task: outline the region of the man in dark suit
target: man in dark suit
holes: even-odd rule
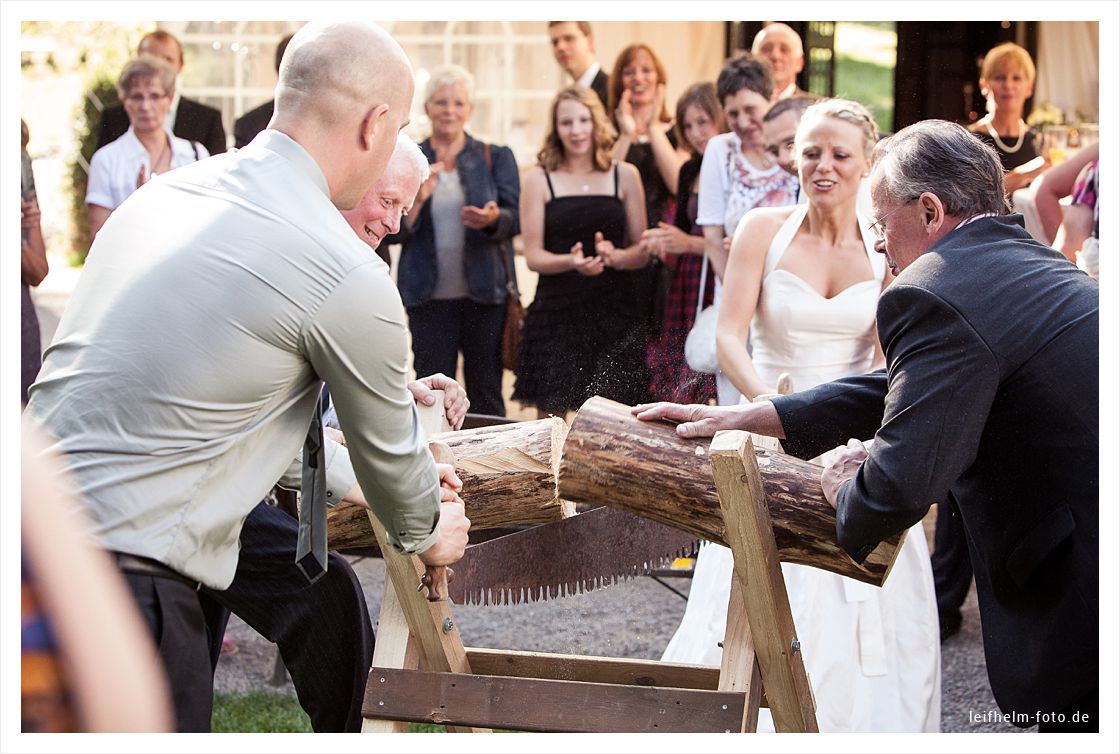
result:
[[[177,82],[169,117],[174,135],[203,145],[211,155],[226,151],[226,139],[220,111],[181,96]],[[156,30],[144,36],[138,47],[138,54],[150,54],[162,58],[172,65],[178,75],[183,69],[183,56],[181,44],[174,36],[163,30]],[[103,109],[99,127],[98,148],[117,139],[127,131],[130,125],[128,117],[120,104]]]
[[[274,110],[274,100],[270,99],[266,102],[247,112],[237,119],[234,125],[235,147],[239,149],[245,146],[259,133],[266,128],[272,117]],[[288,34],[278,44],[275,55],[275,67],[278,73],[285,49],[293,35]]]
[[[609,108],[607,91],[608,77],[595,58],[594,40],[590,23],[586,21],[551,21],[549,25],[549,33],[554,55],[558,63],[572,78],[575,84],[590,88],[597,94],[605,109]]]
[[[642,419],[678,419],[681,436],[698,436],[733,427],[784,438],[786,451],[807,459],[852,438],[874,438],[869,450],[856,441],[821,477],[825,495],[836,507],[838,543],[859,562],[883,539],[921,520],[934,501],[959,511],[974,568],[992,693],[1010,723],[1050,731],[1098,729],[1099,395],[1099,289],[1097,283],[1025,231],[1021,215],[1007,215],[1000,164],[995,153],[954,123],[929,120],[904,129],[878,145],[871,183],[878,247],[898,277],[882,295],[877,314],[878,332],[887,357],[887,369],[830,383],[802,393],[739,407],[655,405],[634,409]]]

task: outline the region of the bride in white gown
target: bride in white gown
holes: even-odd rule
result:
[[[877,136],[875,124],[861,104],[831,99],[808,108],[795,137],[802,190],[809,202],[793,207],[756,209],[743,218],[736,232],[725,279],[716,345],[722,369],[747,399],[773,392],[780,372],[790,373],[795,391],[882,366],[884,359],[875,330],[876,299],[889,281],[884,256],[874,251],[869,229],[871,219],[857,216],[856,198]],[[815,697],[820,732],[857,731],[939,732],[940,725],[940,647],[935,596],[926,540],[920,522],[910,530],[887,583],[882,589],[804,565],[782,564],[794,622]],[[733,568],[729,549],[709,544],[699,552],[685,616],[661,659],[677,662],[719,665]],[[774,730],[767,710],[760,711],[759,730]],[[753,356],[745,348],[748,325]],[[831,451],[815,461],[827,464]]]

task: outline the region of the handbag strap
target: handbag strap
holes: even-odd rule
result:
[[[507,291],[513,293],[516,289],[513,274],[509,262],[505,253],[505,244],[499,244],[499,254],[506,277]],[[491,144],[487,142],[483,144],[484,158],[486,164],[489,172],[493,174],[492,160],[491,155]]]
[[[697,306],[694,315],[693,327],[695,324],[696,318],[698,318],[703,308],[703,304],[706,288],[706,284],[709,261],[706,247],[703,254]]]

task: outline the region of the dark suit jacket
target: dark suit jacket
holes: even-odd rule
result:
[[[181,96],[173,132],[178,137],[201,143],[211,155],[226,152],[226,139],[220,111]],[[127,114],[120,104],[103,109],[99,127],[98,148],[117,139],[127,131],[130,124]]]
[[[1021,215],[977,220],[949,234],[903,272],[880,298],[876,321],[888,364],[887,370],[843,380],[774,401],[787,436],[784,447],[796,456],[812,457],[851,438],[876,437],[869,455],[838,500],[837,541],[859,561],[880,541],[920,520],[933,502],[955,502],[962,516],[974,568],[989,675],[995,698],[1004,712],[1054,711],[1098,688],[1099,392],[1099,287],[1055,251],[1034,241],[1023,228]]]
[[[609,77],[606,72],[601,69],[593,79],[590,87],[597,95],[602,103],[604,109],[609,119],[611,116],[608,103],[608,85]]]
[[[266,128],[274,112],[274,100],[269,100],[244,114],[236,120],[234,125],[235,147],[239,149],[251,142],[256,135]]]

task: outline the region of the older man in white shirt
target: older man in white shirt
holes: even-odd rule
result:
[[[437,468],[427,448],[407,384],[407,337],[402,304],[384,266],[354,234],[337,210],[353,208],[385,169],[409,110],[413,89],[412,69],[399,45],[371,23],[307,24],[291,41],[280,72],[275,114],[268,130],[242,151],[177,170],[141,188],[106,222],[33,387],[28,410],[55,436],[95,520],[95,533],[117,557],[158,643],[172,686],[179,730],[209,730],[212,684],[198,585],[222,590],[234,579],[242,521],[299,454],[325,378],[329,383],[350,450],[327,444],[334,477],[327,479],[327,497],[370,500],[393,545],[433,566],[452,564],[462,555],[469,523],[453,491],[459,483],[450,467]],[[344,460],[350,459],[359,484],[345,490]]]
[[[764,26],[756,35],[752,43],[751,53],[769,61],[774,84],[771,101],[775,102],[789,97],[807,94],[796,86],[796,78],[804,66],[804,55],[802,39],[789,25],[779,22],[771,22]]]

